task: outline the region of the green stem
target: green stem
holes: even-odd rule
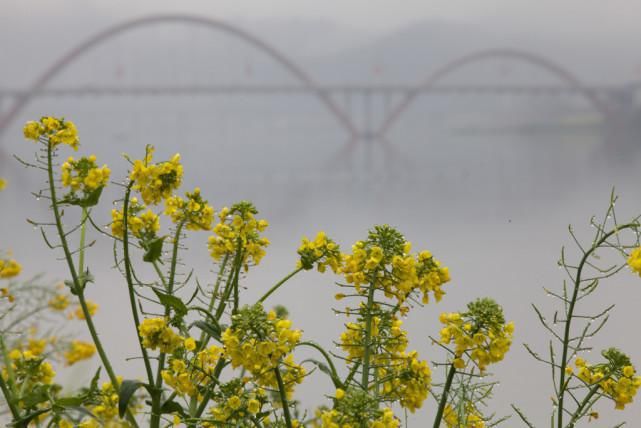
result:
[[[229,254],[227,253],[224,258],[217,276],[215,285],[207,308],[207,312],[211,313],[214,307],[227,264],[229,261]],[[201,351],[206,348],[211,337],[210,335],[203,331],[200,336],[199,345],[197,352]],[[194,414],[195,411],[197,411],[197,397],[192,397],[189,402],[190,410],[190,414]]]
[[[575,412],[572,416],[572,418],[568,424],[566,428],[574,428],[576,421],[583,416],[583,409],[587,406],[591,399],[598,391],[600,387],[597,382],[590,390]]]
[[[330,370],[332,374],[332,380],[337,388],[342,388],[344,387],[338,376],[336,368],[329,354],[319,345],[315,343],[310,341],[301,342],[296,345],[296,347],[303,346],[308,346],[313,348],[319,351],[323,356],[327,362],[329,366]]]
[[[205,393],[201,402],[194,416],[196,418],[200,418],[203,413],[204,412],[213,392],[213,387],[210,387]],[[218,361],[218,362],[214,370],[213,377],[214,379],[218,379],[225,365],[225,361],[222,359]]]
[[[130,305],[133,317],[136,335],[143,358],[149,384],[153,386],[153,373],[148,353],[146,349],[143,345],[142,339],[139,332],[140,321],[137,308],[131,267],[131,263],[129,251],[129,229],[128,220],[130,196],[132,187],[134,183],[132,180],[127,187],[123,205],[123,254],[125,266],[125,273],[128,290]]]
[[[238,278],[242,263],[241,243],[239,243],[235,257],[233,267],[228,278],[222,298],[216,312],[215,317],[218,322],[223,315],[227,305],[227,301],[231,295],[233,288],[238,285]]]
[[[13,417],[13,420],[16,421],[20,419],[20,414],[19,410],[14,403],[14,399],[8,386],[5,382],[4,378],[0,373],[0,387]],[[9,361],[5,361],[7,366],[11,364]]]
[[[362,378],[361,382],[363,390],[368,391],[370,366],[371,343],[372,317],[372,311],[374,300],[375,289],[373,284],[370,284],[366,309],[367,310],[366,317],[364,352],[363,361]]]
[[[446,380],[441,397],[439,402],[439,406],[437,412],[434,422],[433,428],[439,428],[443,417],[445,407],[447,403],[448,394],[451,387],[456,370],[453,364],[450,364]]]
[[[5,368],[7,372],[8,377],[7,382],[8,382],[8,386],[12,392],[15,392],[15,374],[11,363],[11,359],[9,357],[9,352],[5,344],[4,339],[2,335],[0,335],[0,350],[4,359],[5,363]]]
[[[239,277],[243,259],[244,258],[240,257],[236,266],[235,273],[233,278],[232,284],[234,295],[234,303],[232,312],[233,314],[237,313],[239,306]],[[238,237],[237,248],[237,253],[242,255],[242,240]]]
[[[102,363],[114,388],[119,388],[118,380],[115,374],[98,335],[84,297],[84,290],[80,283],[76,269],[63,227],[57,199],[53,170],[53,161],[52,144],[46,140],[47,150],[47,169],[52,209],[54,214],[56,227],[60,240],[68,267],[72,278],[73,287],[72,291],[76,293],[89,331]],[[128,419],[135,427],[139,427],[135,419],[128,411]]]
[[[161,416],[160,411],[162,383],[163,385],[162,373],[165,364],[166,356],[165,352],[160,352],[156,375],[155,388],[157,392],[152,398],[152,403],[151,428],[158,428],[160,424],[160,420]],[[170,271],[169,277],[166,289],[167,294],[172,295],[174,287],[177,262],[179,249],[180,235],[185,222],[181,221],[177,226],[174,238]],[[170,308],[166,306],[164,315],[166,319],[170,313]]]
[[[80,232],[79,257],[78,266],[78,270],[82,276],[84,274],[84,265],[85,251],[86,231],[87,209],[86,207],[82,207],[81,225]]]
[[[155,259],[152,263],[153,266],[162,284],[165,289],[167,288],[167,284],[166,280],[158,263]]]
[[[558,405],[557,428],[563,428],[564,402],[564,397],[567,385],[565,380],[569,345],[570,339],[570,329],[579,290],[582,282],[581,277],[583,269],[590,255],[613,235],[625,229],[639,227],[638,223],[630,223],[618,227],[603,235],[599,240],[595,242],[589,250],[585,252],[578,266],[574,282],[574,288],[572,297],[569,303],[565,324],[562,355],[560,370],[558,401]]]
[[[52,206],[57,230],[72,279],[74,291],[78,295],[83,313],[89,330],[102,362],[113,385],[118,385],[116,377],[97,334],[90,314],[88,310],[84,296],[84,292],[81,286],[63,228],[57,198],[53,171],[52,148],[51,142],[47,141],[48,180]]]
[[[281,375],[281,374],[279,369],[277,365],[274,369],[275,376],[278,384],[279,392],[280,397],[284,415],[287,428],[292,428],[292,424],[291,417],[289,409],[288,400],[287,402],[285,387]]]
[[[272,294],[286,282],[298,273],[303,270],[302,266],[289,274],[282,279],[276,284],[264,295],[258,300],[258,303],[262,303]]]
[[[214,307],[216,300],[227,264],[229,260],[229,254],[226,254],[223,260],[221,267],[217,276],[216,282],[207,309],[208,312],[211,313]],[[204,349],[207,345],[210,338],[208,334],[203,331],[200,338],[200,345],[199,350]]]

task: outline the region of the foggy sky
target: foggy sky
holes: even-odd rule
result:
[[[614,185],[622,195],[621,218],[637,214],[640,205],[638,133],[619,147],[606,139],[596,127],[594,110],[584,102],[516,97],[451,100],[425,97],[416,103],[389,137],[398,153],[413,163],[406,169],[388,163],[380,144],[360,144],[346,171],[329,162],[347,139],[316,99],[260,98],[133,99],[129,98],[34,99],[1,141],[7,152],[29,158],[34,146],[21,140],[20,122],[45,114],[67,115],[78,123],[83,146],[113,167],[116,179],[126,176],[120,152],[137,153],[152,140],[163,154],[183,151],[189,186],[199,184],[217,209],[244,197],[253,200],[272,224],[269,237],[273,244],[263,265],[249,280],[249,300],[291,269],[300,236],[324,229],[346,248],[374,223],[393,223],[420,249],[429,248],[450,267],[454,279],[443,303],[418,311],[407,321],[413,345],[430,361],[440,357],[425,335],[438,333],[438,312],[461,310],[470,299],[491,294],[505,306],[507,317],[517,322],[518,336],[508,359],[495,370],[502,383],[490,408],[508,414],[511,401],[523,407],[537,424],[547,421],[551,386],[547,368],[536,364],[522,348],[523,341],[545,351],[547,339],[529,305],[532,300],[552,311],[541,286],[558,289],[561,278],[556,262],[560,245],[568,243],[566,224],[573,223],[587,236],[589,216],[601,212]],[[27,87],[51,61],[95,32],[127,19],[165,12],[194,14],[223,19],[266,39],[324,83],[372,79],[371,66],[382,62],[389,70],[384,77],[412,84],[447,58],[487,42],[495,46],[523,44],[552,57],[589,82],[613,80],[624,83],[638,76],[641,54],[635,48],[641,38],[641,3],[629,1],[402,0],[172,1],[0,0],[0,87]],[[114,63],[121,60],[127,68],[126,83],[147,83],[152,68],[169,84],[205,78],[219,84],[209,64],[232,65],[230,73],[241,71],[247,56],[256,65],[265,60],[245,46],[240,54],[230,39],[199,35],[188,40],[193,30],[186,27],[175,39],[158,29],[111,41],[68,68],[56,82],[102,83],[113,76]],[[10,206],[0,226],[0,246],[11,246],[29,274],[44,269],[54,279],[64,278],[65,270],[23,217],[46,218],[46,206],[29,195],[41,182],[6,156],[0,163],[0,176],[9,177],[10,187],[0,195],[0,206]],[[89,259],[99,280],[89,291],[104,306],[97,319],[124,374],[135,376],[135,363],[123,362],[137,351],[128,317],[111,313],[126,297],[120,276],[103,261],[111,256],[110,245],[93,249]],[[277,302],[287,304],[307,337],[330,347],[342,324],[332,313],[333,279],[311,275],[298,278]],[[605,285],[598,298],[621,306],[595,346],[619,345],[641,364],[641,344],[633,338],[641,296],[638,280],[627,272]],[[314,405],[332,387],[319,375],[301,387],[300,397]],[[205,279],[211,266],[201,242],[193,246],[202,258],[198,264]],[[639,403],[619,416],[632,422],[641,416]],[[102,224],[108,222],[109,200],[98,214]],[[413,420],[433,416],[430,402]],[[208,46],[208,58],[186,47]],[[610,403],[604,403],[601,422],[608,422]],[[523,123],[536,132],[516,135]],[[261,72],[278,68],[270,59]],[[173,63],[164,64],[166,52],[171,52]],[[374,167],[368,165],[366,155],[374,158]],[[505,428],[520,426],[512,419]],[[127,335],[123,343],[119,328]]]

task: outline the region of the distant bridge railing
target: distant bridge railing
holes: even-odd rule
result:
[[[351,116],[338,105],[333,96],[338,93],[381,94],[401,94],[401,100],[386,113],[381,126],[371,136],[382,138],[419,96],[428,93],[455,93],[460,94],[483,93],[516,93],[538,95],[577,94],[583,97],[600,113],[607,118],[611,113],[608,105],[601,95],[608,91],[620,90],[620,88],[603,86],[589,87],[583,84],[575,74],[543,56],[515,49],[492,49],[476,52],[457,58],[434,71],[421,83],[413,85],[345,85],[327,86],[316,83],[307,72],[278,50],[260,38],[227,22],[200,16],[171,14],[150,16],[132,20],[113,26],[90,37],[65,53],[45,70],[28,89],[0,89],[0,97],[12,98],[13,102],[6,111],[0,115],[0,136],[33,98],[49,96],[154,95],[184,95],[249,93],[258,94],[292,93],[311,94],[317,97],[339,124],[350,136],[350,146],[360,136]],[[272,86],[250,85],[136,86],[84,86],[72,88],[50,88],[46,85],[56,76],[82,56],[96,47],[118,35],[140,27],[173,23],[209,28],[238,39],[266,54],[284,68],[297,81],[297,85],[280,85]],[[528,64],[533,67],[541,69],[558,78],[563,84],[557,85],[442,85],[441,80],[467,65],[488,60],[508,60]]]

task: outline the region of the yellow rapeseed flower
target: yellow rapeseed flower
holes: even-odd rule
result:
[[[91,343],[85,342],[78,340],[73,340],[68,350],[64,354],[67,365],[71,366],[77,362],[80,361],[91,358],[95,354],[96,350],[95,346]]]
[[[77,151],[79,145],[78,131],[74,123],[63,118],[47,117],[42,117],[39,122],[33,121],[28,122],[24,125],[23,132],[25,138],[36,142],[43,138],[53,147],[62,144],[68,145]]]
[[[627,259],[627,263],[631,270],[641,276],[641,247],[634,249],[630,254],[629,258]]]
[[[0,259],[0,279],[7,279],[12,278],[20,274],[22,268],[20,264],[16,260],[12,259]]]

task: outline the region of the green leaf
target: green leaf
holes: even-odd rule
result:
[[[217,340],[220,340],[222,331],[220,326],[216,324],[205,322],[207,321],[198,320],[191,325],[200,329],[206,333],[211,337]]]
[[[77,407],[82,405],[86,397],[83,395],[79,395],[81,396],[73,396],[60,398],[55,401],[55,405],[61,407],[65,408],[72,407]]]
[[[152,263],[156,261],[160,258],[162,254],[162,250],[165,237],[159,237],[148,242],[144,243],[144,247],[146,250],[143,256],[143,261]]]
[[[313,359],[307,359],[302,362],[310,362],[315,365],[316,365],[319,370],[329,376],[336,388],[342,388],[342,382],[334,376],[334,374],[327,364],[324,363],[320,361]]]
[[[78,280],[82,289],[84,290],[84,289],[88,283],[93,283],[95,278],[94,277],[90,272],[88,268],[87,268],[85,272],[81,273],[78,278]]]
[[[80,198],[73,193],[68,195],[62,199],[61,199],[59,203],[87,208],[97,205],[98,203],[104,187],[100,187]]]
[[[145,384],[139,381],[131,380],[124,380],[120,386],[119,395],[118,409],[120,418],[123,418],[127,410],[130,401],[133,395],[138,388],[142,386],[146,386]]]
[[[46,409],[41,409],[24,416],[21,418],[16,420],[7,426],[13,426],[23,428],[27,428],[32,420],[41,415],[50,411],[50,408],[44,408]]]
[[[84,198],[80,201],[79,206],[80,206],[85,208],[94,206],[98,204],[101,195],[104,188],[105,187],[100,187],[90,193]]]
[[[182,417],[186,417],[188,416],[180,404],[172,400],[168,400],[163,403],[161,407],[161,413],[164,414],[170,414],[177,413]]]
[[[65,287],[66,286],[67,286],[72,294],[77,296],[78,294],[78,292],[75,287],[75,283],[71,280],[64,280]]]
[[[97,370],[90,383],[89,390],[90,394],[98,390],[98,383],[101,371],[101,367],[100,366]]]
[[[178,316],[182,317],[186,315],[188,311],[187,306],[180,299],[176,297],[162,292],[154,288],[153,290],[157,296],[160,301],[160,303],[166,307],[172,308]]]
[[[34,407],[39,404],[45,402],[49,400],[49,392],[50,386],[46,385],[37,385],[30,389],[28,394],[22,399],[24,407],[28,409]]]

